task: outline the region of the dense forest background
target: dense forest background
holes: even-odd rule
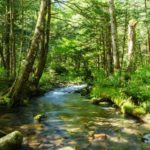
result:
[[[0,0],[0,76],[2,93],[1,99],[1,103],[6,103],[13,106],[23,103],[24,95],[33,93],[43,86],[49,86],[53,83],[68,82],[77,83],[86,82],[93,87],[89,92],[91,98],[97,99],[102,98],[110,98],[117,105],[122,105],[122,101],[126,101],[128,105],[123,107],[123,111],[132,112],[130,108],[136,108],[136,113],[146,114],[149,110],[149,106],[150,96],[149,92],[150,88],[150,17],[150,2],[146,0],[67,0],[60,1],[44,0],[39,1],[35,0],[31,1],[27,0]]]

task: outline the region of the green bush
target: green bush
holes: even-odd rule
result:
[[[42,75],[41,79],[40,80],[40,85],[44,85],[51,84],[49,83],[53,80],[51,79],[55,77],[53,76],[55,76],[53,71],[51,70],[49,71],[45,71]]]
[[[0,67],[0,78],[6,78],[7,77],[7,73],[6,70],[2,67]]]
[[[135,71],[136,72],[131,75],[131,79],[129,80],[125,89],[125,93],[129,96],[133,96],[131,97],[133,98],[135,103],[138,104],[141,102],[146,101],[149,99],[150,99],[150,91],[149,93],[150,89],[150,67],[142,67],[144,68],[140,68]]]
[[[100,85],[102,87],[112,87],[116,88],[117,87],[121,87],[121,82],[120,78],[121,80],[120,75],[118,72],[109,76],[103,71],[105,70],[100,69],[102,70],[96,71],[95,71],[93,75],[94,77],[94,85]]]

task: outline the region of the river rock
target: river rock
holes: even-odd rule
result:
[[[107,139],[107,135],[105,134],[94,134],[94,139],[102,140],[106,140]]]
[[[16,150],[21,147],[23,139],[23,135],[18,131],[15,131],[1,138],[0,139],[0,150]]]
[[[108,147],[106,143],[98,140],[96,139],[92,141],[94,142],[91,143],[91,149],[102,150],[108,150]]]
[[[57,150],[74,150],[76,149],[68,146],[66,147],[64,147]]]
[[[35,116],[34,115],[34,120],[39,122],[42,121],[42,120],[47,118],[48,117],[44,114],[39,114]]]

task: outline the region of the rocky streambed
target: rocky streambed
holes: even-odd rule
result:
[[[103,150],[107,149],[112,150],[149,150],[150,146],[149,142],[145,142],[144,135],[150,134],[150,125],[141,123],[131,117],[127,117],[119,113],[116,109],[112,107],[108,104],[102,104],[99,106],[91,105],[90,101],[84,97],[79,94],[74,92],[84,87],[84,85],[79,86],[73,86],[55,89],[38,98],[34,99],[28,107],[24,107],[11,110],[7,110],[4,108],[0,108],[0,129],[8,133],[14,130],[20,130],[24,135],[22,150],[30,150],[28,149],[37,150],[71,150],[75,149],[80,150]],[[43,114],[47,116],[45,119],[40,122],[37,122],[33,119],[36,114]]]

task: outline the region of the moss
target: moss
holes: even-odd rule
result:
[[[34,115],[34,120],[39,121],[40,121],[45,118],[47,118],[47,116],[43,114],[39,114],[35,116]]]
[[[15,131],[1,138],[0,139],[0,149],[3,150],[12,150],[15,149],[13,150],[20,148],[23,140],[23,136],[19,131]]]
[[[135,106],[134,105],[132,102],[128,101],[126,102],[121,106],[121,110],[123,113],[132,114],[133,111]]]
[[[133,113],[134,115],[141,116],[146,115],[146,110],[145,112],[144,108],[140,107],[136,107],[135,109],[134,107]]]

